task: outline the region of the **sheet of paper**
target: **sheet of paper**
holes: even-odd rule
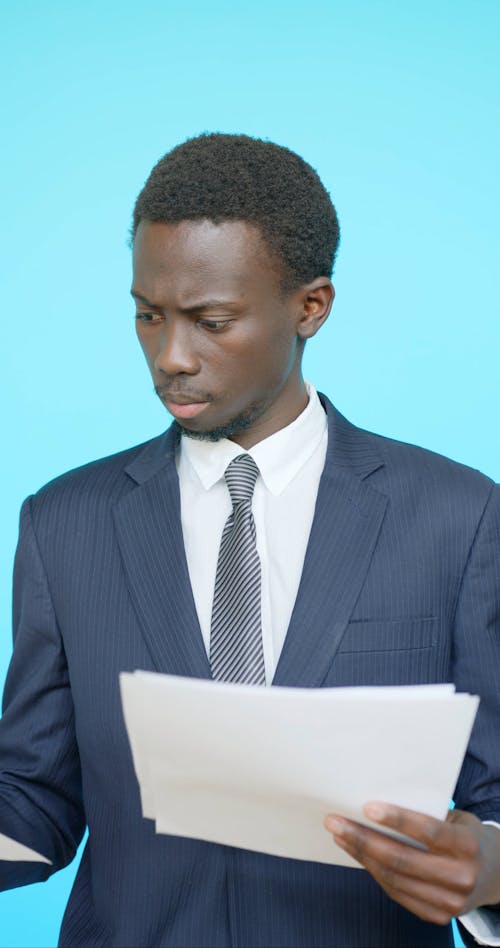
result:
[[[442,818],[446,814],[469,738],[479,698],[454,692],[453,685],[380,688],[312,689],[250,687],[138,672],[121,674],[122,699],[145,816],[155,819],[157,832],[192,837],[282,856],[348,866],[359,865],[335,845],[323,826],[324,815],[332,811],[367,823],[361,809],[370,799],[391,802]]]
[[[15,861],[33,861],[51,864],[50,860],[31,849],[5,835],[0,832],[0,860]]]

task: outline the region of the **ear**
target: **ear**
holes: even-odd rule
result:
[[[299,316],[297,327],[297,334],[300,338],[305,340],[315,335],[328,317],[335,297],[335,291],[333,285],[327,277],[319,277],[310,283],[300,288],[298,292]]]

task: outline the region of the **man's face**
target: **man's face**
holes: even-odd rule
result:
[[[279,267],[256,227],[239,221],[216,224],[209,221],[186,221],[176,224],[141,221],[134,242],[134,276],[132,292],[137,305],[137,332],[159,397],[184,430],[193,436],[216,440],[221,437],[230,437],[247,448],[293,421],[308,402],[300,373],[300,328],[304,320],[303,293],[281,294]]]

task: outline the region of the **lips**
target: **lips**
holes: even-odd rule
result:
[[[184,405],[202,403],[206,403],[206,399],[202,399],[193,395],[187,395],[179,393],[166,392],[166,391],[159,389],[158,393],[162,401],[178,405]]]
[[[164,403],[170,413],[177,418],[187,419],[195,417],[202,413],[209,404],[209,402],[182,403],[177,403],[164,400]]]
[[[200,400],[193,396],[177,394],[166,392],[160,390],[158,393],[167,410],[176,418],[185,419],[193,418],[202,413],[209,404],[209,402]]]

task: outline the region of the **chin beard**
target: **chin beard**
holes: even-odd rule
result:
[[[264,413],[268,406],[268,402],[251,405],[243,412],[235,417],[226,424],[206,431],[195,431],[183,426],[177,421],[175,422],[181,434],[196,440],[215,442],[225,439],[229,439],[235,434],[248,430]]]

